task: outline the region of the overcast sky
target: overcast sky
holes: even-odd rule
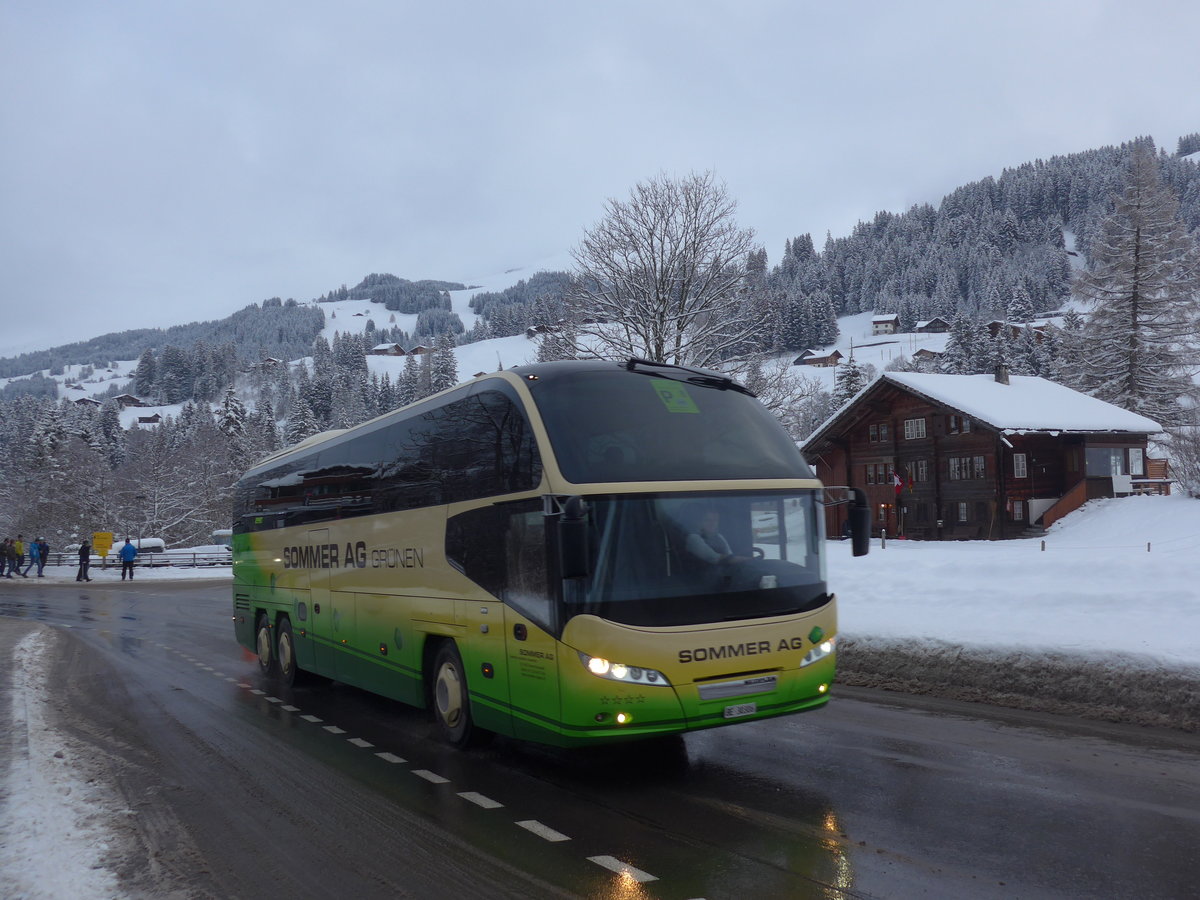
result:
[[[959,185],[1025,162],[1150,135],[1172,152],[1180,135],[1200,131],[1200,2],[1174,2],[926,2],[828,3],[609,0],[605,3],[363,0],[337,2],[1,0],[0,25],[0,354],[43,348],[116,330],[216,318],[272,295],[307,300],[371,272],[465,281],[563,256],[600,217],[606,200],[657,174],[712,170],[739,202],[738,223],[754,228],[774,265],[786,239],[802,233],[845,235],[859,219],[939,199]]]

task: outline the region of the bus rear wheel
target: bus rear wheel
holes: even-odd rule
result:
[[[434,660],[433,671],[432,704],[435,717],[443,737],[451,744],[457,747],[469,747],[479,742],[484,733],[474,725],[471,715],[467,683],[460,653],[453,641],[447,641],[440,646]]]
[[[273,673],[275,662],[275,655],[273,651],[273,641],[268,616],[264,613],[260,613],[256,622],[256,644],[258,665],[262,675],[267,676]]]
[[[277,630],[276,649],[276,660],[280,681],[287,686],[293,685],[297,677],[295,642],[289,619],[285,617],[280,620]]]

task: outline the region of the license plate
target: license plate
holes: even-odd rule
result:
[[[755,714],[757,710],[757,703],[746,703],[727,706],[724,710],[724,718],[729,719]]]

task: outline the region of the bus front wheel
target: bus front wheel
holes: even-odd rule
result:
[[[471,716],[467,684],[461,656],[453,641],[447,641],[440,646],[435,657],[433,669],[434,676],[432,692],[434,714],[443,737],[454,746],[465,747],[475,744],[480,736],[480,730],[475,726]]]
[[[264,613],[259,613],[256,624],[256,644],[258,665],[262,675],[266,676],[272,674],[275,660],[275,655],[273,651],[273,643],[268,616]]]

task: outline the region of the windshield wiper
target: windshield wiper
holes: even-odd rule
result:
[[[669,369],[689,373],[689,377],[682,379],[688,383],[724,390],[733,390],[751,396],[755,396],[751,391],[731,378],[709,370],[705,370],[673,364],[652,361],[639,358],[630,358],[624,365],[627,370],[634,371],[639,367],[645,367],[657,369]]]

